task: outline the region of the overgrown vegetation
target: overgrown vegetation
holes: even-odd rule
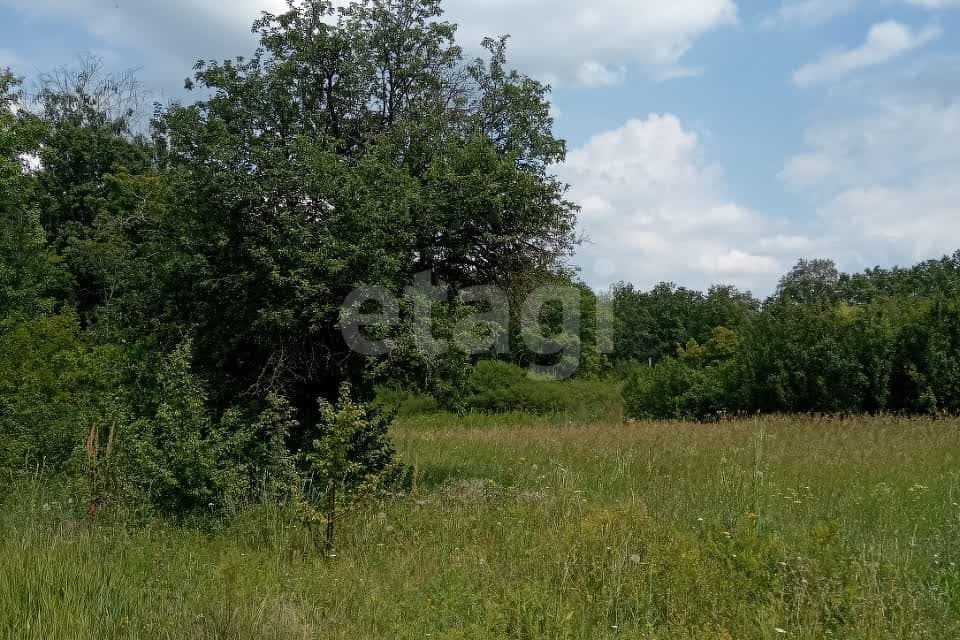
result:
[[[634,417],[679,417],[699,419],[739,413],[847,413],[956,414],[960,407],[960,331],[957,293],[960,288],[960,252],[954,255],[906,269],[874,270],[852,276],[839,273],[830,261],[802,262],[783,279],[776,294],[754,311],[742,304],[735,329],[716,328],[710,339],[701,344],[694,328],[682,322],[672,355],[664,350],[653,369],[635,368],[625,391],[627,413]],[[698,306],[687,304],[684,309],[695,312]]]
[[[61,476],[86,492],[92,513],[124,509],[186,521],[226,514],[263,501],[300,502],[307,517],[318,508],[332,520],[334,505],[360,485],[401,491],[405,475],[388,444],[389,415],[379,416],[362,402],[382,377],[431,391],[447,406],[463,410],[456,381],[470,377],[470,359],[428,357],[402,328],[390,337],[398,347],[390,358],[370,359],[352,352],[341,334],[341,303],[360,285],[376,285],[399,295],[422,272],[455,290],[488,283],[517,289],[568,276],[565,261],[574,244],[575,209],[549,168],[564,157],[565,144],[553,136],[546,86],[507,68],[506,40],[487,40],[483,59],[466,60],[436,0],[363,0],[338,9],[325,0],[302,0],[255,22],[261,43],[251,57],[198,63],[189,85],[203,97],[191,103],[159,105],[144,126],[142,87],[131,73],[108,73],[95,58],[42,75],[36,96],[25,96],[19,80],[5,70],[0,80],[0,474],[11,481],[40,471]],[[344,384],[352,385],[352,398],[340,396]]]
[[[960,409],[960,253],[911,267],[843,275],[829,260],[800,261],[767,301],[725,285],[701,293],[665,282],[646,292],[624,283],[603,294],[589,290],[571,264],[578,209],[553,173],[567,147],[553,132],[548,86],[509,69],[506,38],[485,40],[482,58],[466,59],[437,0],[290,0],[285,11],[256,21],[257,50],[225,62],[200,61],[188,83],[196,101],[159,105],[145,118],[142,88],[132,73],[109,74],[95,58],[43,75],[34,97],[10,71],[0,72],[0,634],[26,638],[255,637],[444,638],[920,638],[960,636],[958,424]],[[378,349],[362,354],[346,335],[355,319],[383,315],[359,334]],[[876,416],[872,419],[726,418],[792,413]],[[361,288],[389,296],[345,304]]]
[[[409,499],[378,501],[342,513],[335,560],[317,555],[309,530],[297,514],[270,506],[247,512],[212,535],[160,524],[141,529],[77,523],[71,506],[55,486],[25,489],[0,507],[0,635],[42,640],[160,636],[170,638],[433,638],[483,640],[498,638],[772,639],[782,637],[816,640],[832,637],[864,640],[950,638],[960,635],[960,475],[960,425],[951,420],[769,418],[704,426],[687,423],[566,423],[551,418],[486,418],[482,425],[472,416],[430,427],[430,419],[410,420],[394,434],[402,458],[418,469],[416,488]]]

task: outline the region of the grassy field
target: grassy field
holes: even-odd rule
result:
[[[21,491],[0,509],[0,636],[21,639],[168,638],[532,639],[577,638],[723,639],[826,638],[960,638],[960,421],[765,419],[706,426],[668,423],[565,424],[559,420],[435,417],[402,423],[394,434],[405,459],[417,467],[417,488],[410,498],[362,508],[344,518],[336,558],[318,557],[306,533],[281,511],[253,510],[216,533],[188,531],[159,524],[134,530],[104,524],[95,529],[64,521],[69,505],[55,503],[41,488]]]

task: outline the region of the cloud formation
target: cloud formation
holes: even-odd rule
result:
[[[935,10],[954,8],[960,7],[960,0],[905,0],[909,4],[926,9]]]
[[[923,46],[940,37],[941,31],[934,26],[918,32],[896,21],[888,21],[872,25],[863,45],[855,49],[830,51],[823,54],[819,60],[799,68],[793,75],[793,83],[800,87],[808,87],[837,80],[855,71],[884,63]]]
[[[812,27],[826,22],[836,17],[849,13],[858,7],[860,0],[785,0],[778,9],[767,15],[761,21],[761,27],[768,29],[783,27]]]
[[[571,152],[559,176],[572,185],[570,197],[582,206],[581,227],[590,241],[580,249],[577,261],[583,267],[583,278],[601,287],[622,279],[647,287],[665,279],[702,287],[722,281],[765,291],[809,243],[801,236],[787,234],[786,223],[763,216],[725,196],[721,168],[709,162],[698,134],[685,128],[677,116],[653,114],[643,119],[631,119],[620,128],[593,136],[585,145]]]
[[[470,53],[475,51],[483,37],[510,34],[513,62],[525,71],[561,85],[608,86],[621,82],[627,65],[640,65],[654,70],[676,66],[699,38],[711,31],[738,23],[738,11],[734,0],[673,0],[669,2],[637,2],[633,0],[596,0],[587,4],[576,0],[450,0],[445,3],[449,20],[462,24],[461,41]],[[162,4],[147,0],[127,0],[117,3],[100,0],[0,0],[0,6],[8,6],[30,15],[46,15],[74,21],[108,45],[141,49],[159,58],[150,66],[162,66],[165,76],[183,77],[197,58],[219,58],[250,54],[254,43],[248,29],[261,10],[283,11],[284,0],[170,0]]]
[[[817,194],[819,214],[818,223],[825,237],[833,238],[834,252],[849,267],[858,268],[880,264],[905,264],[955,251],[960,233],[960,95],[944,99],[927,96],[901,95],[884,98],[866,115],[818,124],[807,133],[808,150],[789,158],[781,175],[789,186]]]

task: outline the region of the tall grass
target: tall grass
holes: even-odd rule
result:
[[[706,426],[678,423],[576,423],[568,420],[453,417],[406,422],[394,434],[405,459],[417,467],[417,488],[410,498],[365,507],[346,516],[336,558],[321,558],[307,534],[281,509],[255,508],[213,534],[156,525],[134,530],[110,523],[95,527],[72,524],[69,507],[46,491],[22,491],[7,500],[0,512],[0,636],[22,638],[422,638],[445,639],[542,638],[807,638],[958,638],[960,629],[960,422],[883,419],[840,420],[773,418]]]

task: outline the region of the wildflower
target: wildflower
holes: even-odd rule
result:
[[[630,556],[630,561],[635,564],[640,564],[642,560],[642,557],[638,554],[634,554]]]

